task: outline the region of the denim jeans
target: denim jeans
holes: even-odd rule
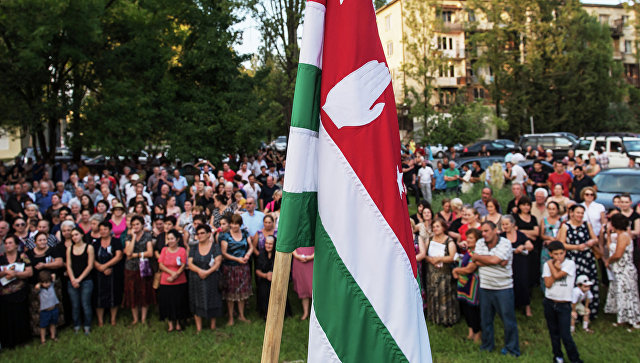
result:
[[[184,207],[184,203],[186,200],[187,193],[185,192],[180,193],[182,194],[176,195],[176,205],[183,209]]]
[[[562,303],[558,303],[546,298],[543,301],[544,313],[551,341],[552,351],[555,358],[563,358],[563,354],[561,344],[564,343],[570,362],[582,362],[579,356],[576,344],[572,338],[570,330],[571,316],[571,303],[567,302]]]
[[[505,345],[504,349],[509,353],[516,356],[520,355],[517,323],[515,315],[514,300],[514,293],[512,288],[499,290],[494,290],[479,288],[479,296],[481,315],[482,337],[482,344],[480,349],[489,351],[493,350],[495,345],[494,336],[494,318],[497,311],[504,325]]]
[[[92,317],[92,308],[91,303],[93,287],[93,281],[89,279],[85,279],[80,284],[79,288],[74,288],[70,281],[68,284],[68,290],[72,305],[72,315],[75,329],[83,326],[90,329]]]

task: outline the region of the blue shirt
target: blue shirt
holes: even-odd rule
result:
[[[61,204],[62,203],[66,205],[73,197],[71,193],[69,191],[65,190],[64,190],[62,194],[61,200]]]
[[[436,168],[434,171],[435,185],[435,189],[443,190],[446,189],[446,183],[444,179],[444,177],[445,169],[441,169],[443,170],[441,171]]]
[[[174,188],[179,190],[187,186],[189,184],[188,183],[185,177],[181,175],[176,179],[174,176],[173,182],[173,186]],[[181,192],[183,193],[187,190],[185,189]]]
[[[257,232],[259,230],[263,229],[263,220],[266,215],[262,212],[256,210],[251,216],[248,211],[241,214],[243,220],[243,224],[248,230],[250,236],[254,236]]]
[[[39,210],[42,215],[44,215],[49,207],[52,205],[51,198],[54,193],[50,191],[49,191],[47,195],[46,196],[41,193],[43,192],[38,192],[36,195],[36,203],[39,207]]]

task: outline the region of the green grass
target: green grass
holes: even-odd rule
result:
[[[76,335],[69,329],[61,331],[59,342],[49,342],[42,348],[36,339],[30,344],[11,351],[3,351],[0,355],[1,362],[106,362],[171,362],[179,359],[187,361],[236,362],[258,362],[260,358],[265,324],[255,311],[255,301],[253,296],[249,303],[248,317],[252,320],[251,324],[236,323],[234,327],[224,327],[225,318],[218,319],[218,331],[205,330],[199,335],[195,335],[195,327],[191,323],[183,333],[167,333],[165,324],[157,320],[157,313],[152,315],[147,326],[128,327],[131,317],[129,311],[121,311],[118,326],[95,327],[90,336]],[[615,316],[602,314],[592,325],[595,334],[586,334],[579,328],[574,337],[582,358],[586,362],[640,362],[640,332],[629,333],[625,329],[612,327]],[[467,328],[463,320],[449,329],[428,323],[431,348],[435,362],[507,362],[516,360],[499,354],[503,341],[502,325],[496,316],[496,353],[481,353],[476,344],[465,340]],[[526,318],[522,313],[517,313],[521,355],[520,362],[538,362],[551,361],[552,357],[548,333],[542,310],[542,295],[539,289],[534,289],[532,304],[534,318]],[[290,288],[289,295],[295,317],[285,319],[280,356],[281,361],[306,361],[308,334],[308,322],[299,320],[301,313],[300,303]],[[481,191],[475,190],[461,197],[465,203],[470,203],[479,198]],[[508,190],[504,189],[495,193],[499,201],[506,204],[510,198]],[[439,211],[441,196],[434,199],[434,212]],[[411,205],[410,211],[415,214],[415,205]],[[604,290],[601,296],[606,296]]]

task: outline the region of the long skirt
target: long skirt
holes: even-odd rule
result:
[[[155,302],[155,293],[152,286],[153,276],[142,278],[138,270],[133,271],[125,269],[125,281],[123,305],[124,308],[132,308],[153,305]]]
[[[158,295],[159,315],[161,321],[167,319],[171,321],[182,320],[189,317],[188,286],[186,282],[182,284],[174,285],[160,285],[158,291]]]
[[[29,313],[28,297],[29,293],[29,288],[27,285],[25,288],[14,293],[0,296],[0,344],[3,349],[13,348],[21,344],[28,342],[31,338],[31,330],[29,322],[30,318]]]
[[[292,265],[292,270],[293,286],[300,299],[312,297],[313,266],[313,261],[304,263],[294,259]],[[314,253],[314,247],[302,247],[295,250],[299,254],[310,255]]]
[[[235,266],[222,265],[223,285],[222,296],[223,300],[232,301],[240,301],[248,299],[252,295],[251,286],[251,276],[249,264],[244,264]]]

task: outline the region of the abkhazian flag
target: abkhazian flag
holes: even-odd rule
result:
[[[315,245],[313,284],[313,299],[310,322],[308,362],[431,362],[431,353],[417,277],[416,260],[406,201],[406,190],[402,182],[399,130],[390,74],[379,38],[371,0],[312,0],[307,3],[287,156],[287,168],[279,227],[277,251],[290,252],[299,247]]]

